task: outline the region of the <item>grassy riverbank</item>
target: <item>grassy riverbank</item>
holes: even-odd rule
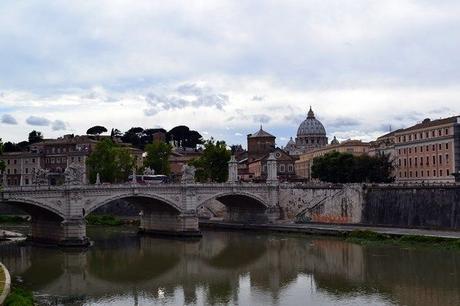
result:
[[[34,300],[32,292],[29,291],[18,287],[14,287],[6,299],[4,303],[5,306],[33,306],[34,304]]]
[[[439,247],[447,249],[456,249],[460,250],[460,239],[450,239],[438,237],[420,236],[412,235],[408,235],[397,237],[365,230],[357,230],[346,234],[346,241],[357,243],[362,245],[383,243],[388,244],[392,244],[404,246],[418,246]]]
[[[86,220],[89,225],[95,225],[114,226],[119,226],[125,224],[122,220],[117,217],[110,215],[90,215],[86,217]]]

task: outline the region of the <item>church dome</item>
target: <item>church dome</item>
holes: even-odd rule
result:
[[[323,125],[320,121],[316,119],[314,113],[310,107],[307,118],[301,123],[297,131],[297,135],[298,137],[314,135],[320,136],[324,136],[326,135],[326,131]]]

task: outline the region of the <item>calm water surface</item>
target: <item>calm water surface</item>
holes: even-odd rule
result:
[[[0,245],[0,259],[9,269],[14,280],[33,291],[41,305],[270,305],[460,305],[460,252],[425,248],[405,248],[390,246],[364,246],[333,239],[233,232],[217,232],[205,231],[202,239],[196,242],[160,239],[136,235],[133,228],[93,228],[88,228],[88,234],[96,244],[86,252],[73,252],[14,244]]]

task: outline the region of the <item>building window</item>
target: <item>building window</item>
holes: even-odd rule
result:
[[[421,171],[421,177],[425,176],[424,175],[424,171],[422,169]]]
[[[13,169],[13,173],[16,174],[17,174],[17,169]]]
[[[406,136],[404,134],[403,138],[403,141],[406,142]]]
[[[442,178],[443,174],[443,170],[440,170],[440,175]]]
[[[293,172],[293,165],[288,165],[288,172]]]
[[[441,136],[442,135],[442,131],[440,130],[438,130],[438,136]]]
[[[51,158],[51,164],[54,164],[55,163],[55,159],[53,158]]]
[[[409,158],[409,167],[413,166],[412,165],[412,158]]]
[[[436,163],[436,157],[434,156],[432,156],[433,161],[433,165],[437,164]]]
[[[399,151],[399,155],[401,155],[401,149],[397,150]]]
[[[420,157],[420,165],[423,166],[423,157]]]
[[[410,133],[409,137],[409,141],[413,140],[412,139],[412,135]]]
[[[415,153],[417,153],[417,147],[415,147],[414,150]]]
[[[17,164],[17,160],[16,159],[12,162],[16,165]]]
[[[25,169],[25,173],[28,174],[30,172],[28,170],[30,169],[26,168]]]
[[[450,174],[450,173],[449,169],[446,169],[446,175],[449,176]]]
[[[427,170],[427,175],[429,178],[430,174],[430,170]]]
[[[435,145],[432,145],[432,151],[435,151],[436,149]]]
[[[449,154],[446,154],[445,157],[446,163],[449,163]]]
[[[426,148],[426,152],[430,151],[429,150],[429,146],[427,144]]]
[[[432,137],[435,137],[435,131],[433,129],[432,133]]]
[[[449,130],[447,127],[445,130],[445,135],[448,135],[449,134]]]
[[[414,136],[414,140],[417,140],[417,133],[415,133]]]
[[[450,149],[449,148],[449,143],[446,143],[445,146],[446,150]]]
[[[29,179],[25,179],[25,185],[29,185]]]
[[[9,166],[10,164],[10,160],[8,158],[7,163]]]
[[[408,160],[404,159],[404,167],[408,166],[407,165],[407,161]]]
[[[418,171],[415,171],[415,176],[417,179],[418,175]]]
[[[439,165],[442,165],[442,155],[439,155]]]
[[[405,170],[404,175],[404,177],[407,177],[407,172]]]
[[[10,174],[10,169],[7,169],[7,174]]]
[[[399,177],[402,177],[402,173],[400,171],[399,173]]]
[[[402,164],[401,159],[399,159],[398,162],[399,166],[403,165]]]
[[[437,173],[436,175],[436,170],[433,170],[433,176],[435,176],[436,178]]]
[[[285,172],[285,166],[286,165],[282,164],[280,166],[280,172]]]
[[[429,166],[429,156],[427,156],[426,159],[426,165]]]
[[[398,141],[400,144],[401,140],[401,136],[398,137]]]
[[[412,152],[411,148],[409,148],[409,154],[413,153]]]
[[[442,150],[442,144],[439,144],[438,147],[439,150]]]
[[[412,171],[409,172],[409,177],[412,177]]]
[[[414,159],[415,166],[417,166],[417,163],[418,159],[416,156]]]

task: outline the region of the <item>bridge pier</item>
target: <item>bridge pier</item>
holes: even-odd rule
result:
[[[89,245],[89,240],[86,236],[86,224],[83,218],[66,220],[45,218],[38,216],[33,216],[31,223],[31,235],[29,236],[29,240],[41,243],[50,244],[66,247],[85,247]]]
[[[198,219],[197,215],[194,213],[181,213],[166,211],[144,211],[141,217],[141,221],[139,229],[140,234],[141,233],[167,236],[188,237],[200,237],[202,236],[199,230]]]

